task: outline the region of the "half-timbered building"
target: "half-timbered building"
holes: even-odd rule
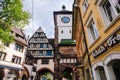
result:
[[[32,63],[33,67],[36,62],[36,76],[33,77],[36,78],[38,80],[42,80],[46,79],[44,80],[49,79],[53,79],[54,67],[54,49],[52,44],[54,44],[54,39],[48,39],[46,35],[41,28],[40,26],[38,29],[29,40],[28,42],[27,55],[30,55],[34,58],[32,58],[34,62],[33,61],[33,65]],[[29,58],[28,60],[30,61]]]

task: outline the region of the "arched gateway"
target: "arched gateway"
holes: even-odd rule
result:
[[[53,73],[50,69],[46,68],[41,68],[43,69],[39,69],[37,72],[37,80],[53,80]]]

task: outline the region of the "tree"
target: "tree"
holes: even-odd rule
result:
[[[24,0],[0,0],[0,41],[2,41],[4,43],[9,43],[13,41],[13,36],[10,34],[11,30],[12,27],[17,26],[22,28],[27,24],[28,24],[30,16],[30,14],[28,12],[24,11],[23,10],[23,3],[22,5],[23,1]]]
[[[51,73],[50,72],[47,72],[45,73],[47,80],[52,80]]]
[[[71,72],[65,71],[62,76],[68,80],[72,80],[72,75],[71,77],[70,73]]]

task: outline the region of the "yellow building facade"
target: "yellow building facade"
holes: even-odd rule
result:
[[[91,79],[98,80],[119,80],[120,78],[120,42],[120,1],[118,0],[80,0],[79,3],[79,5],[76,5],[79,7],[81,14],[82,19],[82,23],[84,27],[85,34],[87,45],[90,61],[90,66],[85,66],[88,63],[84,62],[88,60],[85,59],[88,59],[87,56],[85,56],[83,57],[84,65],[85,80],[90,80],[90,78],[90,76],[94,78],[91,78]],[[89,70],[91,69],[90,74],[86,74],[88,73],[87,67],[90,67]],[[78,0],[74,0],[76,1]]]
[[[89,78],[86,76],[90,76],[91,72],[90,73],[91,69],[91,65],[89,57],[88,53],[89,54],[87,47],[85,35],[84,29],[83,22],[81,18],[82,18],[81,15],[80,6],[79,8],[80,0],[75,0],[73,6],[73,27],[72,31],[73,31],[72,35],[72,39],[76,40],[76,46],[78,57],[78,63],[77,68],[79,72],[79,79],[77,80],[84,80],[88,78],[89,79],[87,80],[91,80],[92,77]],[[88,72],[85,72],[86,71]],[[85,74],[86,73],[88,74]]]
[[[83,71],[84,73],[83,69],[84,71],[83,67],[84,69],[83,64],[83,57],[85,54],[84,41],[83,43],[84,39],[83,33],[82,29],[82,26],[80,20],[80,11],[78,7],[75,7],[73,4],[73,22],[72,33],[73,31],[72,35],[72,39],[76,41],[76,45],[77,55],[78,60],[77,64],[78,62],[77,66],[78,74],[77,75],[79,76],[78,80],[84,80],[84,77],[83,74],[84,76]],[[79,0],[77,0],[73,3],[75,4],[79,4]]]

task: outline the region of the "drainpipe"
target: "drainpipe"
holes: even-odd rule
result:
[[[81,14],[80,8],[78,4],[74,3],[73,6],[74,8],[78,8],[79,12],[80,16],[79,14],[81,22],[81,27],[83,31],[82,31],[85,43],[85,46],[88,59],[88,63],[90,68],[90,74],[91,72],[90,76],[91,74],[91,79],[94,80],[93,75],[91,63],[90,58],[89,52],[87,44],[87,40],[86,40],[84,28],[82,19]]]

